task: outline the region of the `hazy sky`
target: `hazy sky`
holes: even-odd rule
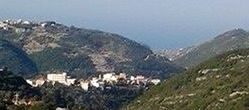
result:
[[[34,21],[53,20],[68,25],[73,25],[86,28],[97,29],[110,32],[117,33],[129,38],[148,45],[154,49],[161,49],[178,48],[192,45],[209,39],[225,31],[237,28],[243,28],[249,31],[249,0],[0,0],[0,19],[15,19],[36,20]]]

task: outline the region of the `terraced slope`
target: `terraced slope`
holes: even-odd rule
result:
[[[155,56],[149,48],[138,43],[116,34],[94,30],[72,27],[74,26],[69,27],[55,22],[42,22],[38,23],[32,22],[30,24],[20,23],[7,23],[8,29],[0,29],[0,38],[8,41],[16,45],[27,53],[30,58],[34,61],[37,66],[39,72],[44,72],[56,70],[57,71],[63,71],[71,73],[73,75],[80,77],[87,77],[92,75],[96,73],[115,72],[125,72],[131,74],[142,74],[148,76],[164,77],[171,73],[175,73],[184,70],[180,67],[175,65],[167,59],[159,57],[153,57]]]

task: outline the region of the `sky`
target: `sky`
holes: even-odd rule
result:
[[[242,28],[249,31],[249,0],[0,0],[0,20],[11,19],[19,19],[35,21],[55,21],[69,26],[73,25],[79,27],[95,29],[119,34],[128,38],[147,45],[156,50],[165,49],[172,49],[185,47],[198,44],[208,40],[226,31],[238,28]]]

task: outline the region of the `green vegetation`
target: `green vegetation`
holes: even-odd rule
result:
[[[116,71],[121,71],[127,73],[133,73],[135,76],[137,72],[145,76],[150,77],[155,77],[163,79],[168,78],[166,77],[170,76],[170,72],[171,74],[178,73],[184,71],[184,69],[174,64],[167,59],[167,58],[155,55],[150,55],[144,60],[139,60],[132,62],[126,62],[118,65],[116,69],[118,70]],[[166,73],[168,74],[163,74]]]
[[[14,73],[24,74],[22,75],[32,74],[37,72],[37,70],[36,66],[30,58],[28,58],[26,53],[20,49],[13,45],[9,42],[4,40],[0,40],[0,67],[8,66]]]
[[[7,69],[2,70],[4,71],[0,71],[0,109],[3,110],[54,110],[58,107],[64,108],[68,108],[71,110],[82,110],[89,109],[93,110],[114,109],[118,109],[122,105],[129,102],[139,95],[143,92],[144,88],[139,88],[135,86],[127,85],[121,82],[116,85],[105,85],[104,90],[100,88],[95,88],[93,87],[88,90],[90,91],[84,91],[81,87],[77,86],[67,86],[57,83],[53,86],[51,83],[47,83],[41,87],[32,87],[28,84],[26,82],[23,78],[15,75],[11,72],[7,71]],[[18,105],[15,104],[17,93],[18,95]],[[30,102],[30,104],[27,103]]]
[[[249,109],[248,103],[249,99],[249,79],[249,49],[243,49],[241,50],[231,51],[216,57],[208,60],[202,63],[196,67],[191,69],[184,73],[175,75],[170,78],[161,84],[153,87],[131,103],[122,109],[135,110],[162,110],[166,109],[171,110],[194,110],[198,109],[203,110],[203,109],[210,110],[244,110]]]
[[[44,74],[54,71],[67,72],[73,77],[86,79],[92,75],[107,71],[122,72],[135,75],[140,74],[151,77],[165,78],[171,73],[175,73],[183,70],[180,66],[175,65],[166,58],[155,56],[150,48],[116,34],[93,30],[70,27],[55,23],[44,27],[36,23],[32,23],[29,25],[13,25],[9,24],[9,29],[0,29],[0,66],[5,66],[20,76],[31,76],[36,72]],[[34,88],[29,86],[22,77],[18,77],[14,75],[10,75],[2,80],[0,80],[0,110],[55,110],[56,107],[68,108],[74,110],[91,109],[89,110],[118,109],[122,105],[129,102],[141,94],[146,87],[138,87],[134,85],[119,84],[117,85],[107,85],[103,88],[91,88],[88,92],[84,91],[78,86],[73,85],[69,87],[58,84],[53,85],[48,83],[41,87]],[[20,95],[20,100],[21,104],[14,104],[15,97],[16,93]]]
[[[41,102],[39,106],[37,105],[38,108],[42,108],[54,110],[57,107],[67,108],[75,110],[87,109],[88,110],[96,110],[113,109],[117,109],[123,104],[127,103],[132,100],[137,96],[142,93],[143,89],[138,88],[134,87],[122,86],[113,86],[107,85],[107,87],[111,87],[111,89],[105,89],[104,91],[99,88],[90,88],[87,92],[76,86],[72,86],[68,87],[63,85],[57,84],[54,86],[50,85],[52,84],[48,84],[40,88],[43,95],[42,94]]]
[[[57,49],[46,49],[42,52],[38,52],[31,55],[31,60],[32,58],[34,62],[36,62],[38,70],[41,71],[55,70],[60,71],[65,71],[66,68],[68,72],[69,72],[76,77],[86,77],[94,73],[96,73],[96,71],[92,62],[87,56],[80,56],[72,58],[65,56],[61,53],[64,53],[65,49],[64,50],[60,48],[55,48]],[[76,70],[74,70],[78,68],[82,68],[83,69]],[[83,73],[81,74],[76,74],[78,73]],[[82,74],[84,73],[89,73],[87,74]]]
[[[6,69],[2,70],[4,71],[0,71],[0,109],[3,110],[22,110],[21,108],[25,107],[21,105],[19,106],[14,105],[13,101],[15,100],[15,96],[17,93],[19,97],[18,98],[23,101],[27,101],[31,100],[35,101],[36,99],[36,97],[40,97],[41,93],[40,92],[37,88],[33,88],[28,84],[26,82],[23,78],[15,75],[11,72]]]
[[[158,59],[152,59],[145,61],[144,59],[149,56],[153,56],[153,53],[151,49],[134,41],[128,39],[116,34],[104,32],[96,30],[85,29],[73,27],[69,27],[59,24],[53,22],[53,26],[49,25],[45,27],[40,26],[36,23],[32,23],[29,25],[11,25],[11,29],[7,30],[0,29],[0,39],[3,39],[17,46],[20,50],[24,50],[35,64],[37,66],[38,72],[42,73],[56,70],[61,71],[69,72],[74,76],[81,77],[85,78],[97,72],[101,73],[102,72],[111,71],[115,70],[115,72],[126,72],[129,74],[143,74],[160,77],[165,76],[170,73],[175,73],[184,70],[181,68],[173,64],[168,60],[163,59],[162,58],[163,62]],[[28,29],[27,31],[15,32],[18,30],[22,30],[24,29]],[[11,67],[14,65],[8,63],[7,67]],[[23,67],[21,69],[29,65],[19,64]],[[24,73],[30,73],[30,71],[24,71]],[[35,68],[28,67],[33,70]],[[12,70],[16,73],[15,69]],[[27,60],[22,62],[28,62]]]

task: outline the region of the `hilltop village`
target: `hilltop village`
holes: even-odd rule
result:
[[[107,89],[111,89],[111,86],[105,86],[108,85],[112,85],[121,84],[129,86],[129,85],[133,85],[137,87],[145,87],[148,85],[156,85],[160,83],[162,81],[159,79],[146,78],[146,77],[141,75],[133,76],[132,75],[130,76],[125,73],[115,74],[117,73],[108,73],[102,74],[98,76],[94,76],[87,79],[80,79],[72,78],[69,76],[68,76],[66,72],[58,73],[59,72],[45,75],[47,77],[41,76],[37,77],[39,78],[33,79],[26,79],[26,82],[32,86],[34,87],[38,87],[41,86],[47,82],[53,84],[58,83],[68,86],[74,85],[79,86],[86,91],[91,87],[100,88],[103,90],[109,88]]]
[[[77,97],[76,100],[77,100],[83,97],[89,98],[92,96],[98,96],[105,98],[101,96],[107,96],[111,99],[102,99],[108,101],[117,100],[118,102],[118,97],[123,97],[121,100],[126,97],[127,98],[134,98],[144,90],[147,90],[150,85],[156,85],[162,82],[158,79],[147,78],[141,75],[134,76],[128,75],[125,73],[118,73],[120,74],[112,73],[107,73],[96,76],[91,77],[85,80],[81,79],[72,78],[65,72],[57,72],[46,74],[40,74],[35,76],[31,79],[24,80],[23,77],[14,75],[11,71],[9,71],[7,67],[3,67],[0,71],[1,77],[2,78],[0,83],[6,83],[2,88],[10,88],[18,90],[20,92],[12,91],[12,98],[4,98],[4,100],[9,102],[16,106],[32,106],[36,104],[41,104],[47,97],[46,93],[54,91],[58,96],[54,97],[64,97],[62,93],[58,94],[58,91],[65,91],[69,90],[70,92],[65,93],[71,97]],[[65,106],[56,106],[57,109],[63,109],[68,110]],[[79,93],[79,97],[73,93]],[[48,96],[53,99],[54,95]],[[24,91],[32,91],[32,93],[26,92]],[[95,94],[95,92],[100,92],[100,94]],[[11,84],[19,83],[15,85],[11,85]],[[119,94],[123,92],[125,94]],[[27,95],[31,96],[23,97]],[[93,103],[98,103],[96,102],[90,102]],[[116,98],[111,96],[116,96]],[[81,100],[84,102],[85,100]],[[82,106],[84,105],[80,105],[80,107]],[[95,99],[94,97],[91,98]],[[87,105],[88,103],[84,104]]]
[[[117,109],[124,103],[128,102],[140,95],[145,91],[147,91],[150,86],[159,84],[166,74],[176,72],[177,66],[173,65],[168,59],[153,54],[151,50],[133,41],[118,35],[99,31],[77,28],[73,26],[69,27],[52,21],[36,22],[21,20],[7,20],[3,21],[0,21],[0,31],[2,35],[2,47],[6,50],[12,50],[5,56],[10,56],[10,59],[14,59],[13,64],[9,65],[1,65],[9,68],[13,74],[7,75],[3,83],[10,83],[10,86],[2,87],[5,91],[6,87],[15,87],[17,91],[12,91],[13,89],[9,88],[9,97],[5,97],[5,92],[3,95],[6,104],[11,103],[11,106],[15,107],[24,106],[37,106],[41,107],[45,110],[50,108],[54,109],[57,107],[72,109],[73,108],[103,109]],[[18,55],[21,53],[26,57],[14,58],[10,55]],[[15,74],[18,79],[14,78],[13,83],[15,86],[8,79],[12,79]],[[20,59],[21,64],[18,64],[16,59]],[[112,47],[120,46],[117,48],[112,48]],[[10,46],[5,44],[11,44]]]
[[[145,77],[147,76],[139,75],[133,76],[129,76],[125,73],[119,73],[119,74],[112,72],[107,73],[109,72],[107,70],[111,71],[113,69],[102,69],[105,67],[98,67],[97,65],[97,69],[101,70],[104,74],[96,76],[93,76],[89,78],[85,79],[79,79],[71,78],[64,72],[48,73],[47,76],[42,77],[31,80],[32,79],[27,79],[27,82],[34,87],[41,86],[46,82],[52,82],[53,84],[56,82],[66,85],[66,86],[75,85],[76,82],[79,82],[78,86],[80,86],[85,90],[87,91],[89,87],[103,88],[103,85],[110,84],[114,84],[122,82],[122,83],[130,85],[139,85],[156,84],[160,83],[160,79],[154,79]],[[57,26],[59,25],[55,22],[51,21],[47,21],[38,23],[34,23],[30,21],[25,21],[20,19],[18,20],[10,20],[0,21],[0,28],[1,28],[7,31],[10,30],[14,31],[13,30],[17,33],[29,32],[35,28],[45,28],[49,26]],[[40,51],[40,50],[43,46],[38,47],[35,49],[29,49],[29,45],[23,47],[25,51],[26,49],[28,54],[33,52],[36,51]],[[58,45],[50,43],[52,44],[48,45],[52,47],[52,48],[56,48]]]
[[[37,24],[34,23],[30,21],[24,21],[21,19],[17,20],[10,20],[0,21],[0,28],[5,29],[3,30],[8,30],[15,29],[16,32],[23,32],[31,30],[33,28],[41,26],[41,27],[45,27],[50,25],[51,26],[55,26],[56,23],[52,21],[42,22],[41,22]],[[20,27],[21,28],[16,28],[16,27]],[[19,25],[21,26],[18,26]]]

